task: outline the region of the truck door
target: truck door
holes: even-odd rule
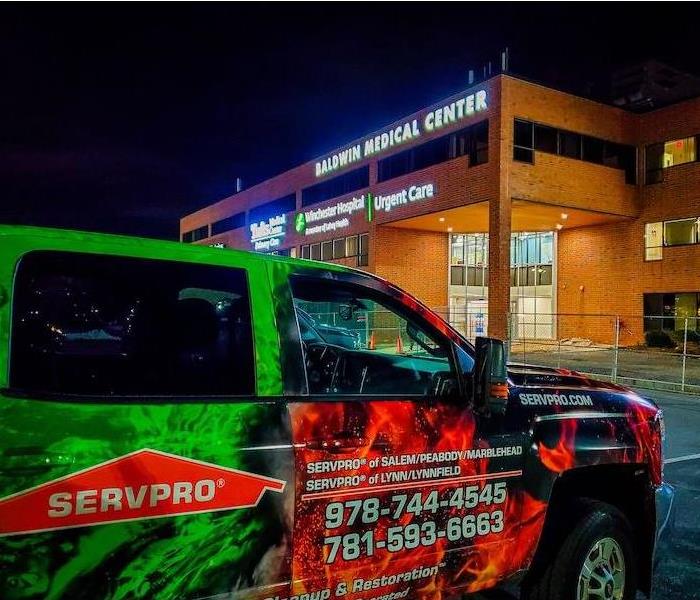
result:
[[[260,399],[280,393],[281,383],[276,357],[277,339],[263,272],[250,261],[239,268],[101,255],[87,242],[84,253],[45,251],[27,253],[19,262],[11,300],[0,307],[2,348],[9,348],[8,323],[12,323],[11,364],[0,400],[0,588],[4,599],[110,599],[197,598],[236,593],[246,599],[273,592],[290,579],[290,516],[284,512],[292,493],[292,457],[286,411],[281,404]],[[14,262],[3,270],[3,286],[8,283]]]
[[[482,424],[473,410],[458,374],[459,364],[470,366],[467,352],[458,357],[452,341],[409,299],[381,291],[372,279],[373,288],[339,278],[320,280],[299,276],[291,281],[295,304],[304,315],[299,321],[309,396],[289,405],[297,475],[296,484],[293,566],[294,592],[347,597],[440,598],[446,593],[479,589],[491,586],[512,570],[510,545],[516,535],[520,506],[519,482],[521,476],[522,438]]]

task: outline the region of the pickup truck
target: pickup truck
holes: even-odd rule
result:
[[[632,600],[638,590],[648,593],[659,542],[670,521],[673,490],[663,482],[663,415],[654,403],[621,386],[596,381],[572,371],[506,364],[506,347],[499,340],[478,338],[474,346],[415,298],[373,275],[331,264],[125,237],[22,227],[0,227],[0,597],[6,600],[105,599],[378,600],[455,598],[503,585],[517,585],[524,600]],[[333,324],[313,334],[321,315],[333,315]]]

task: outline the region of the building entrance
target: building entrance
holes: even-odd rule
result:
[[[554,231],[544,232],[520,232],[512,234],[510,253],[511,260],[510,277],[511,314],[510,318],[511,336],[523,339],[553,339],[556,335],[554,314],[556,310],[556,262],[555,257],[556,236]],[[452,324],[470,338],[485,334],[488,329],[488,233],[461,233],[450,235],[449,296],[449,319]]]

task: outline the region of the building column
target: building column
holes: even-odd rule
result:
[[[489,285],[488,302],[488,335],[506,341],[508,334],[508,317],[510,310],[510,247],[511,225],[511,197],[503,191],[503,181],[497,197],[489,201],[489,274],[488,281]]]

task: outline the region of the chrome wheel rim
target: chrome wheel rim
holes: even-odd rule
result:
[[[625,564],[624,555],[621,547],[615,539],[608,537],[596,541],[587,554],[579,575],[577,590],[577,600],[622,600],[625,589]]]

